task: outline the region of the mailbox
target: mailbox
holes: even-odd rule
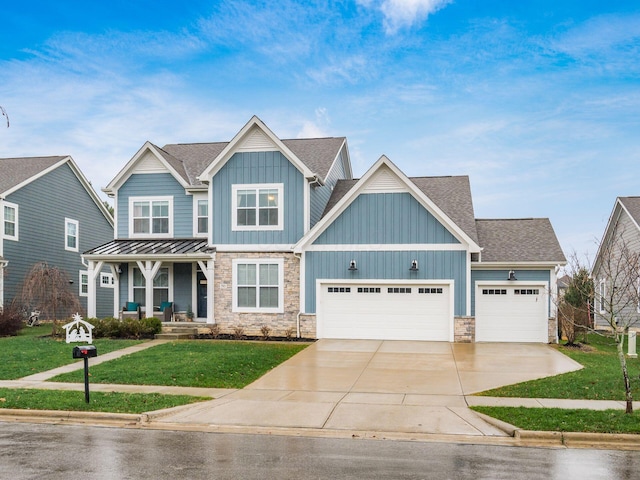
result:
[[[93,345],[85,345],[83,346],[74,346],[72,354],[74,359],[85,358],[90,358],[97,357],[97,348]]]

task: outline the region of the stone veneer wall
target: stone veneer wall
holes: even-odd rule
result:
[[[558,343],[558,337],[557,339],[558,334],[557,327],[557,319],[555,318],[549,318],[548,321],[548,342],[551,343]]]
[[[240,327],[244,329],[244,334],[251,336],[260,336],[262,327],[266,325],[271,329],[270,336],[286,336],[291,333],[295,338],[297,317],[299,310],[300,289],[299,259],[291,253],[272,252],[268,253],[241,253],[218,252],[216,255],[214,279],[215,286],[214,295],[214,309],[215,321],[220,327],[220,333],[227,334],[234,334],[234,329]],[[232,261],[239,258],[260,258],[277,259],[284,258],[284,313],[238,313],[232,311],[233,300]]]
[[[475,317],[468,317],[454,317],[454,342],[465,343],[471,343],[475,341]]]

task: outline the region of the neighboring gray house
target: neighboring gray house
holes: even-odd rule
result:
[[[557,328],[550,294],[556,293],[556,268],[566,262],[548,219],[475,220],[468,176],[408,178],[383,155],[360,180],[353,180],[346,138],[280,140],[258,117],[253,117],[230,142],[158,146],[147,142],[103,191],[114,198],[116,207],[116,239],[84,253],[90,271],[110,265],[120,297],[113,304],[113,315],[128,301],[157,309],[162,302],[172,302],[180,320],[192,308],[197,322],[219,325],[223,333],[241,325],[247,335],[259,335],[261,326],[268,325],[273,335],[295,334],[314,338],[353,338],[537,342],[555,341]]]
[[[612,305],[615,309],[615,304],[624,305],[620,312],[621,320],[631,326],[640,326],[640,268],[637,264],[629,268],[629,260],[637,259],[640,254],[640,197],[618,197],[616,201],[598,249],[592,269],[592,277],[594,281],[596,294],[594,312],[595,328],[610,326],[604,317]],[[626,254],[631,258],[623,258]],[[624,254],[620,250],[627,250]]]
[[[22,283],[27,273],[36,262],[44,262],[65,271],[77,292],[82,304],[86,309],[89,286],[87,266],[82,263],[81,255],[84,250],[95,247],[113,237],[113,219],[88,181],[70,156],[51,156],[47,157],[6,158],[0,159],[0,264],[0,305],[6,305],[19,295]],[[95,290],[97,311],[101,316],[110,315],[113,295],[113,282],[110,274],[104,273],[95,280],[102,285]],[[45,308],[33,304],[32,308]]]

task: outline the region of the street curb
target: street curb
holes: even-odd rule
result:
[[[93,423],[125,424],[129,425],[146,423],[149,420],[147,414],[132,414],[101,412],[68,411],[54,410],[35,410],[13,409],[0,409],[0,421],[7,419],[21,420],[27,422],[31,421],[54,422]]]
[[[561,445],[570,448],[600,448],[604,447],[615,448],[625,448],[640,449],[640,435],[630,434],[614,434],[600,433],[578,432],[561,432],[533,431],[517,429],[514,433],[514,438],[518,439],[525,442],[539,442],[543,444]]]

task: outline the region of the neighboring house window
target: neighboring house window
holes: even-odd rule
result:
[[[142,198],[136,197],[132,197],[129,204],[130,222],[130,236],[160,236],[167,237],[172,235],[172,197],[166,197]]]
[[[169,300],[169,267],[161,267],[158,271],[153,281],[153,302],[154,306],[160,306],[162,302],[165,302]],[[146,305],[145,289],[146,283],[144,276],[139,268],[133,267],[133,301],[138,303],[142,306]]]
[[[78,250],[78,234],[79,226],[78,221],[66,218],[65,221],[65,250],[77,252]]]
[[[239,312],[264,312],[279,313],[283,312],[283,287],[284,283],[283,272],[284,263],[283,259],[238,259],[233,261],[233,310]]]
[[[89,278],[88,272],[86,271],[80,271],[79,274],[79,295],[84,297],[88,296]]]
[[[208,232],[208,200],[205,198],[200,198],[194,197],[194,223],[195,227],[194,234],[196,236],[206,236]]]
[[[600,280],[599,284],[598,301],[598,309],[599,313],[605,313],[605,303],[606,289],[606,285],[604,280]]]
[[[4,225],[3,230],[4,234],[4,238],[12,240],[18,240],[18,205],[5,202],[3,204],[3,213]]]
[[[100,276],[100,286],[106,288],[114,288],[114,279],[112,274],[110,273],[101,273]]]
[[[283,200],[283,184],[259,184],[257,185],[233,185],[232,189],[233,201],[233,210],[232,214],[233,220],[233,230],[282,230],[283,226],[283,214],[282,210]]]

